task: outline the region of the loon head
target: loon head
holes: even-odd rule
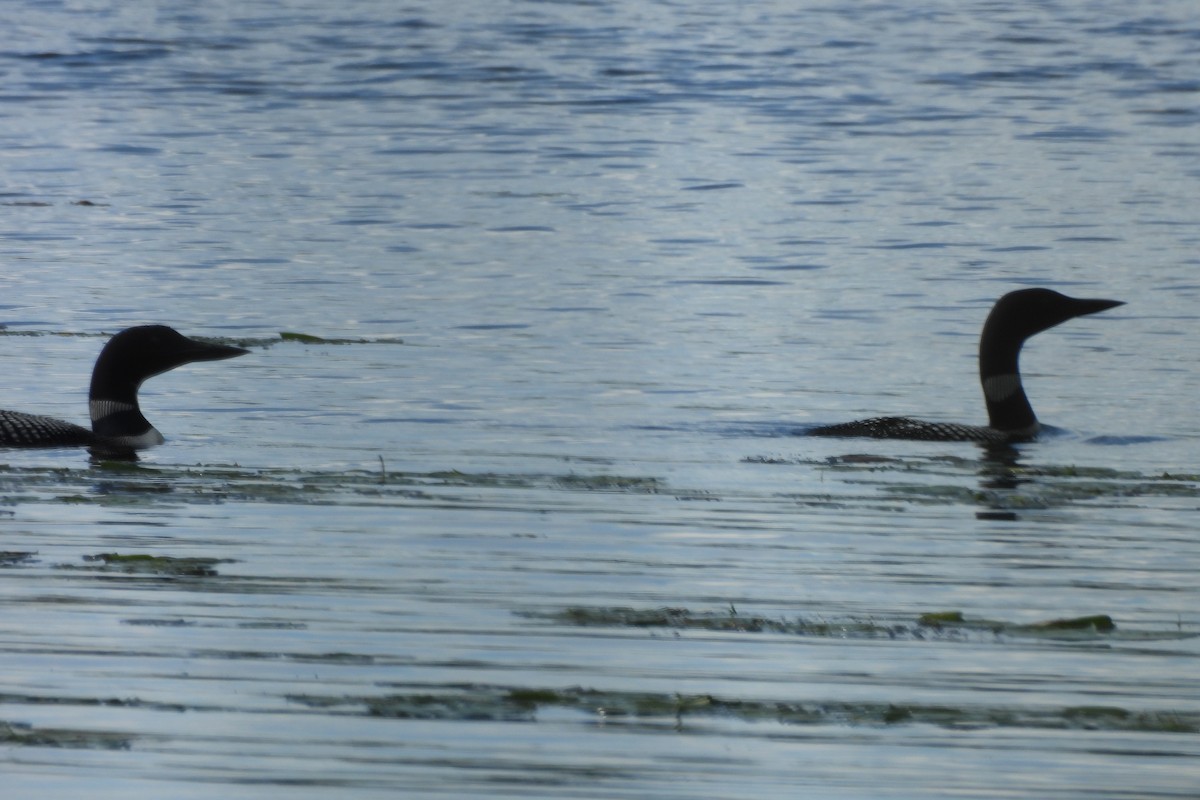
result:
[[[1122,305],[1122,301],[1072,298],[1050,289],[1032,288],[1010,292],[999,299],[988,316],[983,332],[983,338],[1003,339],[1008,343],[1020,344],[1030,337],[1076,317],[1092,314]]]
[[[138,404],[137,391],[146,379],[191,362],[227,359],[249,353],[243,348],[200,341],[188,338],[165,325],[148,325],[129,328],[113,336],[100,353],[93,372],[89,397],[93,434],[109,449],[136,450],[162,443],[163,437],[142,415]]]
[[[986,320],[980,341],[979,360],[980,377],[988,409],[990,427],[1022,436],[1031,436],[1037,433],[1039,424],[1024,392],[1019,371],[1019,355],[1023,344],[1028,338],[1074,318],[1104,311],[1125,304],[1114,300],[1073,298],[1046,288],[1031,288],[1010,292],[997,301]]]

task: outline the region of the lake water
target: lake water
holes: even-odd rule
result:
[[[1200,219],[1200,24],[1192,2],[922,3],[433,2],[220,0],[186,5],[136,2],[8,3],[0,36],[0,315],[5,407],[84,421],[88,373],[108,333],[149,321],[250,347],[239,360],[187,366],[146,384],[142,406],[169,440],[134,464],[93,463],[80,450],[0,451],[0,784],[4,798],[932,798],[1194,798],[1200,796],[1200,421],[1196,418]],[[995,297],[1030,284],[1128,305],[1068,323],[1031,341],[1022,364],[1038,416],[1061,431],[1011,452],[988,453],[973,445],[800,438],[807,426],[887,413],[984,423],[975,359],[979,327]]]

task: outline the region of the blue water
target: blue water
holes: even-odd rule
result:
[[[216,1],[202,4],[12,2],[0,17],[0,348],[6,376],[0,406],[84,421],[88,372],[108,332],[150,321],[251,346],[249,357],[182,368],[145,385],[142,405],[168,441],[131,469],[95,463],[73,450],[0,451],[0,639],[0,782],[5,797],[477,797],[1184,798],[1200,793],[1200,659],[1196,330],[1200,228],[1200,26],[1191,3],[928,4],[420,2]],[[887,413],[984,423],[974,356],[980,325],[996,296],[1030,284],[1128,304],[1039,335],[1021,361],[1034,409],[1060,432],[1001,460],[970,445],[802,439],[805,426]],[[99,559],[109,554],[216,560],[198,572]],[[1045,630],[1038,622],[1109,614],[1116,630]],[[938,626],[921,615],[954,611],[965,620]]]

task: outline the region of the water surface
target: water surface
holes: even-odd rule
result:
[[[251,347],[244,359],[185,367],[147,383],[142,404],[169,441],[134,464],[93,463],[77,451],[0,452],[0,736],[5,797],[169,797],[831,797],[1194,797],[1200,783],[1195,420],[1197,28],[1186,3],[836,7],[794,2],[703,9],[667,3],[328,4],[293,0],[194,7],[18,5],[0,39],[0,240],[5,406],[81,420],[89,369],[108,332],[147,321]],[[1022,361],[1033,405],[1056,434],[1006,453],[971,445],[806,439],[805,427],[883,413],[980,423],[984,415],[974,367],[978,329],[996,296],[1028,284],[1128,303],[1033,339]]]

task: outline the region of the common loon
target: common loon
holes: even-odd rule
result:
[[[1036,437],[1041,427],[1033,411],[1023,388],[1018,365],[1021,348],[1028,338],[1071,319],[1124,305],[1122,301],[1072,298],[1046,288],[1032,288],[1009,292],[997,301],[984,324],[979,347],[979,373],[989,417],[989,426],[978,426],[930,422],[904,417],[881,417],[809,429],[807,435],[842,437],[859,437],[943,441],[970,441],[993,444],[1027,441]]]
[[[114,335],[101,351],[93,371],[89,395],[92,430],[64,421],[45,416],[0,410],[0,447],[44,447],[89,446],[94,453],[109,455],[126,454],[163,443],[163,436],[141,414],[137,393],[142,383],[147,379],[187,363],[231,358],[250,352],[242,348],[199,341],[185,337],[170,327],[158,324],[128,328]]]

